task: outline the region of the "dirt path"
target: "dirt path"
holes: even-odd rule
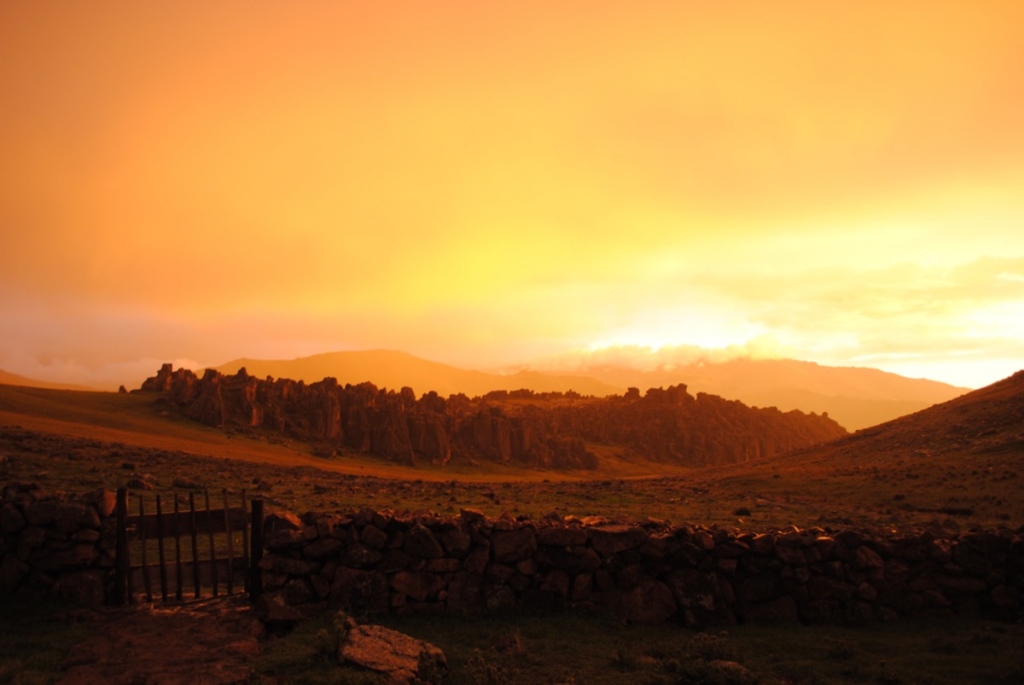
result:
[[[212,599],[199,600],[177,605],[143,605],[125,609],[104,608],[88,614],[91,636],[74,647],[64,663],[65,675],[58,683],[62,685],[232,685],[249,683],[251,678],[251,660],[260,650],[257,635],[260,627],[244,594]]]

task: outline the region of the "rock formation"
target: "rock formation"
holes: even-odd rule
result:
[[[230,377],[208,369],[202,376],[164,364],[156,376],[145,381],[139,391],[159,393],[164,401],[205,425],[267,431],[327,446],[326,454],[347,450],[371,453],[396,462],[445,464],[454,456],[532,467],[567,469],[597,467],[597,458],[587,447],[588,442],[609,445],[652,460],[695,466],[747,461],[842,437],[847,432],[826,416],[747,407],[741,403],[706,394],[690,395],[685,385],[649,390],[642,396],[634,388],[621,397],[585,398],[573,393],[496,392],[477,399],[455,394],[445,399],[430,391],[417,400],[411,387],[394,392],[368,383],[341,386],[333,377],[309,384],[285,379],[257,379],[242,369]]]

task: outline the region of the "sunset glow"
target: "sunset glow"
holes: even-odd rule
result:
[[[0,16],[0,368],[31,377],[108,387],[135,386],[165,361],[200,367],[239,357],[289,358],[331,350],[389,348],[466,368],[500,368],[622,347],[635,357],[663,347],[700,346],[739,355],[784,356],[839,365],[861,365],[978,388],[1024,368],[1024,4],[1017,2],[668,2],[465,2],[4,3]]]

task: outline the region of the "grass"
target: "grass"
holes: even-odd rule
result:
[[[604,614],[511,612],[475,618],[440,617],[435,615],[387,616],[380,623],[435,644],[445,652],[451,671],[449,685],[509,685],[521,683],[676,685],[689,682],[713,685],[741,682],[716,669],[712,661],[733,661],[745,666],[762,685],[818,685],[868,683],[917,685],[1018,684],[1024,674],[1024,626],[1001,624],[978,620],[918,621],[852,627],[783,625],[765,626],[737,626],[725,631],[694,633],[672,624],[658,627],[628,626]],[[303,677],[289,682],[376,682],[361,673],[336,667],[319,646],[330,619],[326,617],[300,625],[292,634],[272,639],[268,650],[255,664],[262,678]]]
[[[75,613],[72,609],[61,603],[3,596],[0,600],[0,683],[18,685],[41,685],[54,682],[62,675],[61,664],[71,646],[85,637],[87,633],[87,626],[67,619]]]

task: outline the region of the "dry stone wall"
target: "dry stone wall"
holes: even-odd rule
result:
[[[336,606],[357,613],[429,611],[469,614],[519,607],[569,607],[616,611],[629,622],[654,624],[672,620],[696,628],[746,622],[790,620],[811,623],[893,619],[925,613],[971,615],[1018,621],[1024,614],[1024,531],[974,532],[946,538],[927,532],[887,535],[862,531],[810,529],[754,533],[694,526],[671,526],[653,519],[638,525],[613,524],[602,519],[549,516],[539,520],[489,518],[472,509],[450,518],[435,516],[402,517],[367,509],[344,515],[274,513],[267,517],[261,572],[265,618],[291,618]],[[115,493],[103,489],[80,495],[48,492],[36,485],[8,484],[0,497],[0,593],[48,594],[83,603],[100,604],[112,595],[115,560]]]
[[[78,496],[48,491],[34,484],[10,484],[4,487],[0,501],[0,594],[31,593],[53,595],[84,604],[102,604],[112,588],[116,538],[116,493],[108,490],[98,490]]]
[[[855,531],[791,530],[757,534],[691,526],[671,527],[655,521],[640,525],[613,525],[599,519],[562,519],[554,515],[539,520],[487,519],[479,511],[465,510],[456,518],[425,517],[401,518],[367,510],[346,516],[276,514],[267,519],[266,556],[262,559],[265,616],[317,610],[324,604],[357,612],[434,611],[469,614],[521,606],[613,609],[630,622],[654,624],[672,620],[697,628],[746,622],[797,621],[808,623],[885,620],[926,613],[980,615],[1009,620],[1020,618],[1024,592],[1024,541],[1020,532],[969,533],[950,540],[927,533],[884,536]]]

